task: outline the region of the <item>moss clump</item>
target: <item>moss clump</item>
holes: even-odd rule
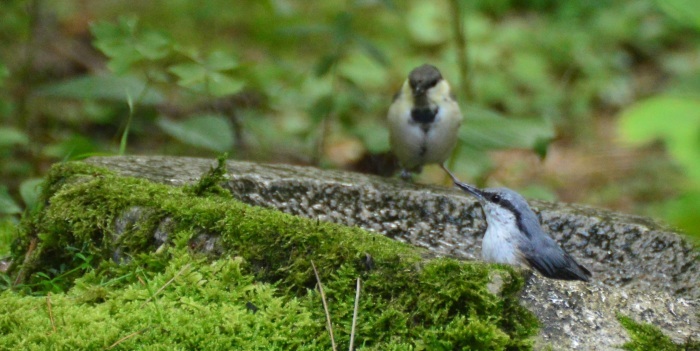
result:
[[[677,351],[700,350],[700,340],[689,340],[684,344],[675,344],[669,337],[665,335],[657,328],[652,325],[636,323],[633,319],[622,315],[618,315],[618,320],[628,331],[632,341],[626,343],[621,347],[625,350],[634,351]]]
[[[66,349],[105,348],[130,335],[116,348],[183,349],[329,349],[330,341],[311,263],[316,263],[327,295],[337,343],[348,345],[357,277],[363,281],[355,346],[369,350],[403,349],[422,350],[483,349],[510,350],[531,348],[538,324],[533,315],[518,304],[518,296],[524,279],[508,267],[456,261],[452,259],[422,259],[424,251],[359,229],[297,217],[237,202],[228,196],[202,189],[197,197],[187,188],[178,188],[120,176],[80,163],[70,163],[55,166],[50,173],[45,207],[24,222],[21,249],[15,251],[24,285],[20,292],[40,294],[50,290],[57,291],[51,297],[56,332],[52,331],[45,297],[30,297],[17,292],[4,292],[0,297],[0,348],[18,347],[41,349],[53,344]],[[194,239],[203,235],[219,238],[222,257],[207,257],[192,251]],[[168,249],[155,251],[154,231],[168,221]],[[486,289],[494,273],[503,276],[503,291],[495,296]],[[120,234],[115,229],[134,208],[138,214]],[[111,260],[116,249],[130,257],[120,266]],[[38,245],[28,256],[25,252],[38,237]]]
[[[102,350],[116,344],[115,350],[147,349],[152,350],[227,350],[259,350],[322,349],[315,338],[323,333],[323,324],[318,324],[315,315],[308,310],[313,298],[284,298],[271,284],[254,284],[251,276],[244,274],[245,262],[239,258],[224,258],[210,262],[185,254],[175,254],[162,272],[154,274],[144,271],[134,271],[132,280],[118,289],[95,283],[96,275],[77,280],[75,285],[69,292],[42,297],[23,296],[7,291],[0,295],[0,350]],[[159,289],[175,276],[173,282],[156,295]],[[257,306],[256,312],[245,306]]]

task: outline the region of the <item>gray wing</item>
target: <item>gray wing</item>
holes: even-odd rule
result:
[[[520,244],[520,250],[528,264],[547,278],[567,280],[584,280],[586,283],[591,276],[591,272],[585,267],[581,265],[554,241],[550,236],[545,233],[533,213],[531,216],[524,216],[521,223],[524,228],[521,229],[532,234]]]
[[[579,264],[550,237],[543,233],[539,239],[529,240],[528,248],[521,248],[523,255],[530,266],[546,277],[554,279],[569,280],[577,280],[588,281],[591,276],[591,272],[583,266]]]

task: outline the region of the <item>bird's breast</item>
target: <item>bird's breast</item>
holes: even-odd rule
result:
[[[499,263],[503,263],[518,266],[522,265],[521,259],[521,255],[518,248],[518,233],[514,233],[512,228],[498,226],[494,226],[493,223],[489,223],[489,225],[484,236],[482,244],[482,256],[485,261]]]

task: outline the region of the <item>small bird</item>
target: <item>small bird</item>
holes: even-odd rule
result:
[[[391,149],[398,159],[402,170],[401,177],[405,179],[410,178],[410,172],[420,172],[425,164],[443,164],[450,155],[457,141],[457,133],[462,121],[462,114],[448,83],[442,76],[439,70],[431,65],[425,64],[412,70],[400,90],[395,96],[388,113]]]
[[[591,272],[583,266],[579,264],[548,235],[542,229],[535,214],[530,208],[524,198],[515,191],[505,188],[486,189],[482,190],[467,184],[459,182],[451,173],[445,169],[458,187],[475,197],[481,205],[487,222],[487,229],[483,239],[482,248],[482,257],[487,261],[534,268],[544,276],[552,279],[588,281],[591,276]]]

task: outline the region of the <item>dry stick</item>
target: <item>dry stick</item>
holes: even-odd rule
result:
[[[337,351],[336,345],[335,343],[331,320],[324,291],[322,285],[320,278],[315,265],[313,261],[311,261],[312,266],[316,277],[319,288],[326,317],[328,330],[330,335],[332,346],[332,351]]]
[[[130,334],[118,340],[107,348],[106,350],[109,350],[117,346],[127,340],[137,335],[142,333],[148,329],[143,329],[138,331],[137,331]]]
[[[56,328],[54,319],[52,311],[52,307],[50,297],[50,293],[51,292],[47,293],[47,306],[48,312],[50,319],[51,325],[54,333],[57,331]]]
[[[176,278],[182,274],[185,270],[189,268],[190,264],[188,263],[177,273],[167,282],[141,305],[144,305],[149,302],[157,295],[173,282]]]
[[[20,283],[20,282],[24,280],[25,270],[24,266],[25,268],[30,260],[32,252],[33,253],[37,246],[37,238],[32,238],[30,241],[28,248],[25,254],[25,257],[23,262],[22,267],[17,275],[16,279],[13,283],[13,287]]]
[[[361,282],[359,276],[357,279],[356,292],[352,324],[350,342],[349,351],[353,351],[354,347],[354,343],[356,326],[357,317],[359,306],[359,302]]]

